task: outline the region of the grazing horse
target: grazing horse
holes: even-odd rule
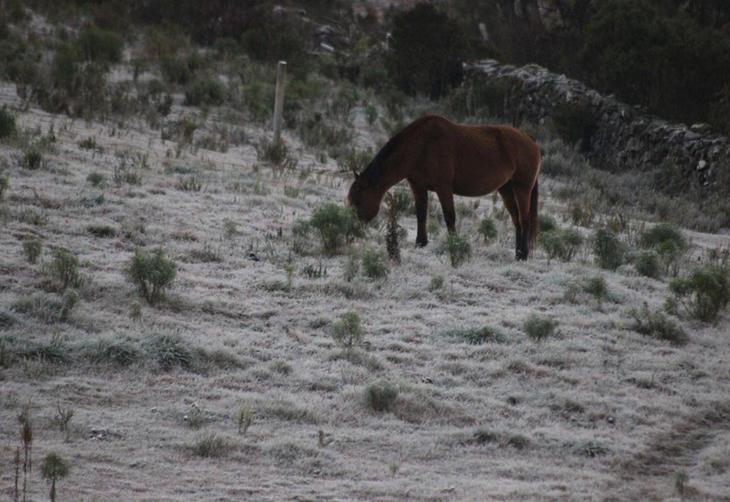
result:
[[[415,200],[417,223],[416,246],[424,246],[428,243],[426,227],[428,208],[428,191],[434,191],[438,196],[449,233],[455,231],[454,195],[478,197],[498,190],[516,228],[516,259],[526,260],[537,235],[538,184],[537,179],[541,161],[539,147],[528,135],[512,127],[504,125],[459,125],[439,116],[429,115],[416,120],[390,139],[361,174],[355,173],[355,180],[349,190],[348,199],[360,219],[366,222],[372,220],[377,214],[385,192],[404,178],[410,184]]]

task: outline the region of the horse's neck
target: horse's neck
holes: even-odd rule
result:
[[[406,178],[406,175],[404,167],[402,163],[394,164],[392,161],[383,166],[381,175],[377,182],[377,187],[380,192],[382,197],[390,188]]]

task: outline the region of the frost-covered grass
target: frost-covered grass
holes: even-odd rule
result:
[[[514,262],[512,227],[501,205],[488,196],[460,213],[459,232],[471,244],[472,258],[456,269],[436,245],[446,236],[442,226],[426,248],[415,248],[415,217],[402,215],[399,223],[409,234],[401,243],[401,262],[386,277],[371,281],[362,271],[345,277],[349,259],[370,249],[385,251],[384,230],[374,225],[343,254],[322,254],[320,242],[295,243],[293,221],[306,220],[325,203],[343,203],[349,182],[332,160],[324,165],[289,136],[289,153],[298,157],[296,171],[273,169],[257,161],[255,141],[218,152],[179,146],[140,124],[126,127],[77,121],[32,110],[17,115],[18,128],[48,130],[52,123],[58,142],[44,155],[45,169],[27,171],[18,165],[14,146],[0,145],[0,162],[10,180],[0,224],[0,425],[0,484],[3,496],[11,494],[14,450],[19,441],[16,416],[29,401],[34,422],[34,458],[53,450],[72,462],[62,487],[64,499],[244,500],[319,499],[437,500],[630,498],[664,499],[673,496],[678,472],[705,499],[730,493],[728,400],[730,395],[728,315],[725,310],[716,325],[681,319],[690,341],[681,347],[634,331],[630,311],[646,302],[652,310],[662,309],[668,282],[640,276],[630,265],[600,272],[607,292],[602,303],[577,289],[569,299],[565,289],[599,275],[588,241],[570,262],[550,261],[540,248],[529,262]],[[64,322],[12,309],[20,299],[41,293],[51,298],[43,268],[60,247],[75,253],[83,279],[75,306]],[[147,305],[124,274],[125,266],[139,249],[162,249],[178,265],[175,281],[158,304]],[[358,350],[343,351],[332,337],[333,324],[352,311],[361,318]],[[112,181],[121,157],[138,161],[139,184],[86,181],[94,172]],[[537,343],[523,329],[532,315],[557,321],[558,329]],[[51,425],[58,404],[75,409],[68,440]],[[386,381],[395,396],[385,407],[373,407],[367,390]],[[150,340],[176,340],[164,353],[187,364],[165,364],[151,355]],[[698,248],[728,245],[729,237],[691,233]],[[546,210],[558,214],[562,207],[550,195],[556,184],[547,178],[541,185]],[[43,242],[39,262],[29,264],[22,245],[30,237]],[[492,218],[499,236],[485,244],[478,227],[483,218]],[[200,191],[178,190],[180,176],[194,173]],[[35,499],[45,495],[46,484],[35,478],[29,490]],[[22,217],[24,209],[39,213],[43,226]],[[79,147],[80,139],[95,137],[96,151]],[[88,230],[91,226],[116,229],[103,237]],[[246,434],[239,434],[239,414],[246,409]],[[9,103],[14,90],[4,85],[0,98]],[[487,328],[500,336],[470,336]],[[256,140],[264,133],[253,128],[246,133]],[[200,419],[191,427],[191,408]]]

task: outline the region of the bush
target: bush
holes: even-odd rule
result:
[[[30,238],[23,241],[23,249],[26,256],[28,262],[32,264],[36,263],[42,251],[42,244],[40,240],[36,238]]]
[[[206,79],[197,80],[188,87],[185,92],[185,103],[189,106],[217,106],[222,105],[225,99],[225,87],[219,80],[210,78]]]
[[[329,254],[335,254],[345,243],[349,243],[356,237],[363,235],[362,228],[354,213],[350,209],[334,203],[329,203],[315,210],[310,220],[309,225],[319,232],[323,246],[324,251]]]
[[[226,455],[233,447],[228,441],[214,433],[209,433],[198,439],[190,448],[193,454],[205,458],[218,458]]]
[[[571,260],[580,248],[583,243],[583,237],[579,232],[573,229],[564,229],[557,228],[541,233],[540,242],[550,260],[557,258],[562,261],[567,262]]]
[[[43,157],[40,151],[32,147],[25,151],[21,160],[21,166],[26,169],[32,170],[36,170],[42,168],[44,162]]]
[[[678,272],[680,260],[685,254],[689,248],[689,243],[679,229],[675,225],[664,223],[660,223],[642,233],[640,237],[640,244],[643,248],[655,251],[666,273],[673,273],[675,276]]]
[[[730,303],[730,284],[728,268],[711,264],[697,269],[690,276],[673,280],[669,286],[675,300],[689,316],[707,322],[712,322],[716,320],[720,312]]]
[[[177,335],[161,334],[154,334],[144,341],[143,347],[149,355],[159,366],[163,371],[168,371],[176,367],[187,369],[192,369],[195,361],[195,356],[193,352],[185,341]]]
[[[524,321],[523,328],[528,337],[535,341],[541,341],[555,334],[558,322],[550,318],[545,317],[541,317],[535,314],[531,315]]]
[[[389,273],[386,256],[382,253],[373,249],[368,249],[363,253],[362,260],[362,268],[365,276],[372,279],[379,279],[387,277]]]
[[[347,312],[342,316],[340,320],[333,323],[332,330],[332,335],[336,343],[344,349],[349,350],[362,343],[363,331],[361,324],[361,320],[359,316],[356,312]]]
[[[69,288],[77,288],[83,283],[83,279],[79,271],[79,260],[71,251],[61,248],[54,251],[54,259],[44,269],[45,274],[54,282],[58,290],[63,291]]]
[[[605,229],[600,229],[595,233],[594,240],[594,251],[596,263],[602,268],[610,270],[614,270],[624,263],[625,259],[626,247],[618,238],[615,234]]]
[[[140,250],[136,250],[134,255],[130,260],[125,270],[125,273],[130,281],[136,286],[140,294],[146,299],[148,303],[153,304],[164,298],[165,290],[170,286],[176,275],[176,264],[171,260],[166,257],[162,247],[153,251],[147,252]]]
[[[0,140],[8,138],[14,135],[16,131],[16,127],[15,118],[13,114],[4,107],[0,109]]]
[[[603,300],[607,297],[608,293],[608,289],[607,284],[605,280],[602,276],[596,276],[586,280],[583,286],[583,290],[595,298],[599,306],[602,304]]]
[[[657,253],[653,251],[643,251],[637,255],[634,261],[634,265],[638,273],[643,276],[658,279],[662,274]]]
[[[452,267],[458,267],[470,259],[471,255],[471,246],[466,238],[455,233],[449,233],[446,239],[441,246],[441,252],[446,252],[449,256]]]
[[[375,412],[379,412],[392,411],[396,402],[398,394],[397,388],[388,382],[376,382],[367,386],[365,390],[365,398],[367,406]]]
[[[98,172],[92,172],[87,176],[87,180],[92,186],[97,187],[102,187],[105,183],[105,176]]]
[[[121,37],[115,33],[94,27],[89,27],[82,30],[79,34],[76,44],[81,55],[86,61],[95,62],[106,64],[111,64],[120,62],[122,57],[123,41]]]
[[[540,232],[545,233],[555,230],[559,228],[557,223],[555,219],[551,215],[547,214],[540,214],[538,217]]]
[[[666,341],[676,345],[683,345],[687,343],[689,338],[685,331],[675,322],[660,312],[659,311],[651,312],[645,303],[641,310],[631,310],[629,314],[634,319],[634,323],[632,327],[636,332]]]
[[[479,226],[478,232],[483,236],[484,243],[488,243],[496,238],[498,234],[496,226],[492,218],[486,217],[481,220]]]

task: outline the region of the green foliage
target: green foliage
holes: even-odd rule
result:
[[[63,291],[69,288],[78,288],[83,282],[83,278],[79,271],[79,261],[75,254],[66,249],[60,248],[54,251],[53,260],[44,267],[44,271],[54,285],[59,291]]]
[[[686,277],[674,279],[669,286],[675,300],[689,316],[705,322],[712,322],[716,321],[721,311],[726,308],[730,300],[730,280],[728,267],[712,264],[698,268]]]
[[[355,237],[359,237],[363,235],[362,227],[352,210],[334,203],[328,203],[316,209],[313,214],[308,224],[319,233],[322,243],[324,251],[329,254],[334,254],[340,250],[344,244],[352,241]]]
[[[539,227],[541,233],[546,233],[554,230],[559,228],[555,218],[548,214],[542,213],[538,217]]]
[[[400,89],[409,94],[424,94],[434,99],[446,94],[450,88],[459,84],[463,76],[462,63],[468,57],[468,47],[462,30],[456,22],[429,3],[419,3],[411,10],[400,12],[394,17],[390,43],[391,49],[388,62],[388,70],[391,78]]]
[[[104,175],[96,171],[91,173],[87,176],[87,180],[92,186],[96,187],[100,187],[104,185],[106,179]]]
[[[362,269],[365,276],[372,279],[381,279],[387,277],[389,273],[389,270],[387,262],[387,257],[380,251],[373,249],[366,249],[362,256]]]
[[[640,245],[644,248],[653,250],[657,255],[666,273],[673,273],[675,276],[678,272],[681,259],[689,249],[689,244],[679,228],[674,225],[666,223],[660,223],[643,232],[640,237]]]
[[[440,290],[444,287],[445,279],[442,275],[434,275],[433,277],[432,275],[429,285],[429,291],[436,291]]]
[[[365,389],[365,400],[368,407],[376,412],[383,412],[392,411],[395,405],[398,395],[398,390],[395,386],[388,382],[383,381],[369,384]]]
[[[82,29],[77,39],[76,44],[78,51],[86,61],[108,64],[117,63],[121,61],[123,46],[123,41],[121,37],[115,33],[92,26]]]
[[[189,106],[218,106],[224,103],[226,92],[223,83],[216,79],[211,78],[205,79],[198,79],[188,86],[185,92],[185,104]]]
[[[446,238],[441,244],[440,251],[448,254],[452,267],[457,268],[463,264],[471,258],[471,246],[466,237],[461,236],[454,232],[455,233],[449,233]]]
[[[557,258],[565,262],[571,261],[583,243],[583,237],[579,232],[573,229],[562,229],[555,226],[552,230],[544,231],[540,234],[540,242],[550,260]]]
[[[213,433],[208,433],[197,440],[190,448],[191,451],[194,455],[205,458],[219,458],[224,456],[233,449],[233,446],[225,439]]]
[[[352,311],[344,314],[341,319],[332,324],[332,336],[337,344],[346,350],[352,349],[362,343],[363,335],[363,330],[360,317],[356,312]]]
[[[600,306],[605,298],[608,296],[608,289],[607,284],[603,276],[599,275],[586,280],[583,286],[583,290],[587,293],[594,297],[598,305]]]
[[[9,189],[10,187],[9,177],[5,175],[0,173],[0,201],[1,203],[3,199],[5,194]]]
[[[556,329],[558,325],[558,321],[552,319],[547,317],[543,317],[536,314],[532,314],[523,322],[523,329],[528,337],[535,341],[541,341],[552,336],[556,333]]]
[[[274,141],[263,140],[257,147],[257,156],[258,160],[282,167],[287,168],[291,168],[295,167],[297,162],[296,159],[290,156],[288,148],[283,140],[279,141],[278,143]]]
[[[33,170],[37,170],[44,166],[44,162],[43,155],[38,149],[34,147],[30,147],[23,153],[23,157],[21,159],[21,165],[24,169]]]
[[[125,270],[126,277],[137,287],[140,294],[146,299],[149,304],[154,304],[164,298],[165,290],[170,286],[176,275],[176,264],[165,256],[163,248],[161,248],[151,251],[136,250],[134,255],[130,260]]]
[[[193,368],[195,361],[195,355],[186,342],[180,337],[176,335],[166,334],[155,334],[150,336],[144,341],[143,346],[146,351],[162,370],[169,371],[177,367],[189,370]]]
[[[12,136],[16,133],[16,127],[15,118],[13,114],[4,106],[0,110],[0,140],[3,140]]]
[[[491,326],[483,326],[485,327],[473,328],[461,328],[448,330],[443,333],[444,336],[459,339],[471,345],[479,345],[491,342],[502,342],[504,338],[503,334]]]
[[[41,468],[42,477],[51,483],[50,494],[49,494],[51,502],[55,502],[56,498],[56,481],[67,476],[70,470],[69,466],[62,458],[62,457],[54,452],[49,452],[44,458]]]
[[[687,343],[689,338],[685,331],[674,321],[659,311],[650,311],[647,304],[644,304],[641,310],[633,309],[628,314],[633,318],[634,322],[632,327],[636,332],[659,339],[667,341],[675,345],[683,345]]]
[[[479,234],[483,237],[484,243],[488,243],[496,238],[498,234],[495,222],[492,218],[486,217],[480,221],[478,230]]]
[[[644,251],[637,254],[634,260],[634,265],[638,273],[643,276],[658,279],[662,274],[658,256],[656,252],[652,251]]]
[[[23,241],[23,249],[26,256],[27,261],[32,264],[36,263],[41,254],[42,250],[42,244],[40,240],[36,238],[28,238]]]
[[[610,270],[614,270],[625,262],[626,247],[615,234],[606,229],[598,229],[594,236],[594,245],[593,249],[595,257],[596,263],[602,268]]]

